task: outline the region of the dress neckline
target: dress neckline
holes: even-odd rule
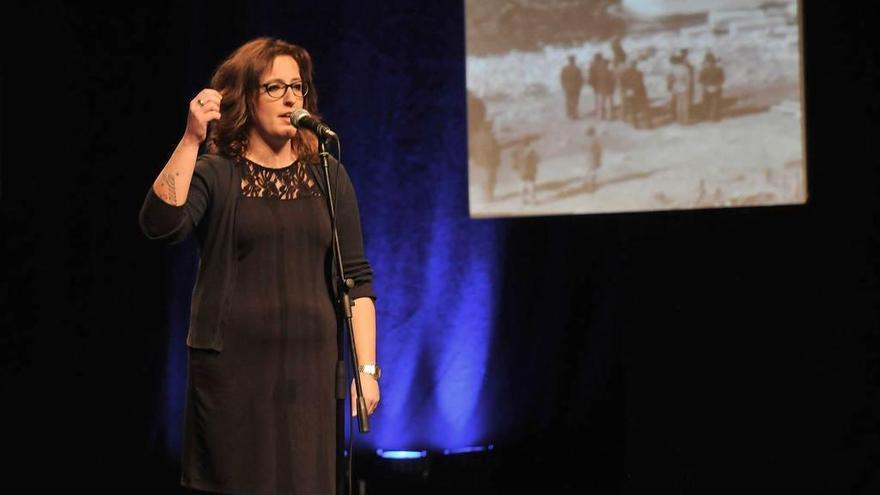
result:
[[[281,167],[276,168],[272,167],[265,166],[252,160],[242,156],[242,159],[248,163],[259,168],[272,171],[281,171],[292,167],[296,165],[301,160],[298,158],[293,161],[293,162],[288,165]]]
[[[266,167],[242,156],[239,162],[241,177],[241,188],[242,196],[250,198],[275,198],[283,200],[297,199],[304,197],[317,197],[322,196],[316,182],[308,171],[304,160],[298,159],[288,166],[277,168]]]

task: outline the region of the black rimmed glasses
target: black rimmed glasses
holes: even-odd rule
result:
[[[287,84],[278,81],[262,84],[261,87],[265,90],[266,94],[272,98],[277,99],[282,98],[286,93],[289,88],[292,91],[294,96],[301,98],[308,94],[308,86],[305,82],[299,81]]]

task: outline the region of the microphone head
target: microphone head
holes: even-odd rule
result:
[[[298,129],[301,128],[300,122],[305,118],[312,116],[306,109],[300,108],[291,114],[290,120],[292,125]]]
[[[301,108],[292,113],[290,117],[291,124],[298,129],[304,129],[312,131],[321,139],[337,139],[337,135],[327,126],[314,117],[306,110]]]

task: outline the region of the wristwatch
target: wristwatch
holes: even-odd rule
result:
[[[377,380],[381,377],[381,369],[378,365],[374,364],[363,364],[358,367],[358,371],[362,373],[368,374]]]

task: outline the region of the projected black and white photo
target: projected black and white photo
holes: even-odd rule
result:
[[[806,202],[806,186],[800,20],[798,0],[466,0],[466,61],[469,169],[469,204],[471,217],[526,216],[798,204]]]

